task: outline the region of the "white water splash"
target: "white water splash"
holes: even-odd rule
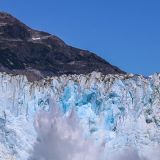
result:
[[[93,141],[92,139],[88,139],[83,137],[82,131],[75,117],[73,111],[69,117],[63,117],[57,109],[55,109],[59,107],[54,107],[48,112],[44,111],[40,111],[37,116],[35,122],[35,128],[38,134],[38,139],[34,146],[34,149],[33,154],[30,159],[37,160],[96,160],[100,160],[101,152],[101,147],[96,146]]]

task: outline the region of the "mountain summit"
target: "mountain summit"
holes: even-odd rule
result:
[[[95,54],[85,50],[78,49],[68,45],[62,40],[56,36],[50,34],[45,32],[39,31],[32,29],[21,22],[11,15],[4,12],[0,12],[0,71],[9,73],[18,74],[23,74],[27,76],[30,81],[37,80],[41,79],[47,76],[50,76],[66,74],[86,74],[90,73],[94,71],[100,72],[104,74],[121,74],[125,73],[118,68],[112,65],[101,58]]]

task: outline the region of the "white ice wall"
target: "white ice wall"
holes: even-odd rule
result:
[[[18,76],[9,75],[4,73],[0,73],[0,159],[21,159],[25,160],[31,153],[33,144],[36,139],[36,133],[33,124],[36,114],[40,109],[49,111],[49,105],[53,98],[57,105],[64,114],[64,116],[69,116],[73,109],[74,109],[79,120],[85,132],[85,136],[92,136],[98,144],[102,142],[111,150],[115,150],[122,146],[133,145],[142,152],[145,146],[153,146],[160,143],[160,74],[155,74],[147,78],[135,75],[110,75],[104,76],[99,73],[93,72],[92,74],[86,75],[77,75],[54,77],[32,83],[27,81],[26,77],[17,75]]]

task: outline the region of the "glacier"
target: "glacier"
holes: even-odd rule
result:
[[[92,72],[91,74],[85,75],[65,75],[45,78],[45,79],[39,81],[29,82],[25,76],[21,75],[13,75],[4,73],[0,73],[0,160],[27,160],[32,153],[33,147],[37,140],[37,133],[35,129],[34,123],[36,115],[40,111],[50,112],[51,106],[51,101],[55,101],[56,105],[62,113],[62,117],[67,119],[74,111],[75,115],[78,120],[85,138],[89,138],[91,137],[96,145],[100,145],[104,147],[105,160],[114,154],[118,152],[120,148],[134,148],[142,158],[143,157],[147,156],[148,160],[159,160],[160,154],[160,74],[156,73],[152,76],[146,77],[139,75],[130,74],[124,75],[119,74],[115,75],[104,75],[98,72]]]

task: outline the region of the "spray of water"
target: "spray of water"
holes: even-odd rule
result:
[[[73,111],[68,118],[64,117],[63,117],[56,107],[53,107],[49,112],[41,111],[37,114],[35,121],[35,128],[38,134],[38,138],[36,144],[35,142],[33,153],[30,159],[33,160],[99,160],[101,154],[100,148],[96,147],[92,141],[91,139],[85,139],[82,133],[82,131],[74,115]]]
[[[29,160],[159,160],[160,154],[159,150],[156,155],[151,154],[151,150],[149,154],[148,149],[145,154],[147,158],[144,158],[144,156],[140,156],[138,152],[132,148],[120,149],[118,151],[114,152],[110,155],[105,154],[110,152],[107,151],[107,145],[102,145],[96,146],[93,139],[84,137],[83,131],[78,122],[75,115],[74,111],[71,112],[70,116],[66,117],[60,113],[56,104],[52,103],[49,112],[44,111],[40,111],[36,116],[34,125],[38,135],[37,141],[34,146],[33,152]]]

